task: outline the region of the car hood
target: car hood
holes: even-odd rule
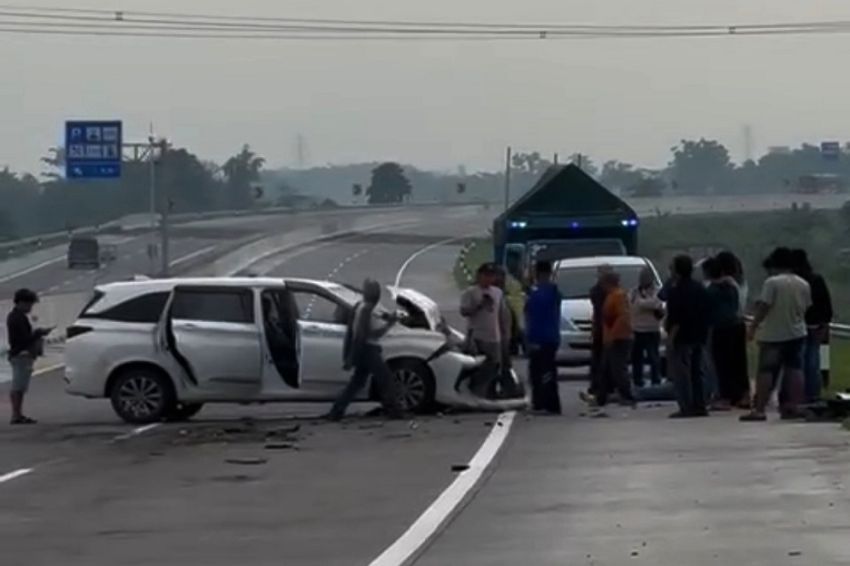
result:
[[[563,319],[568,320],[592,320],[593,309],[592,304],[589,298],[582,298],[580,299],[566,299],[562,301],[561,308],[561,314]]]
[[[399,299],[404,299],[422,312],[427,319],[430,330],[438,330],[443,319],[439,306],[435,301],[426,295],[413,289],[391,286],[386,287],[396,302],[401,308],[405,308],[399,304]],[[405,310],[408,315],[413,315],[409,308]]]

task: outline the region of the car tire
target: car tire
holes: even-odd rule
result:
[[[171,410],[166,417],[166,420],[170,422],[183,422],[189,420],[201,411],[204,405],[203,403],[178,403],[173,406]]]
[[[403,410],[419,414],[426,414],[434,411],[436,407],[435,398],[435,382],[430,368],[422,361],[410,359],[403,359],[390,362],[389,366],[395,382],[395,387]]]
[[[162,421],[173,411],[176,404],[173,386],[167,377],[160,372],[153,368],[134,368],[121,373],[116,379],[111,389],[110,396],[113,409],[120,418],[129,424],[148,424]]]

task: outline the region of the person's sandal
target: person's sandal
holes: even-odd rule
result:
[[[10,424],[15,425],[27,425],[36,424],[37,422],[36,420],[25,416],[14,418],[10,421]]]
[[[746,414],[739,417],[739,421],[744,422],[764,422],[767,420],[767,416],[763,413],[758,413],[753,412]]]

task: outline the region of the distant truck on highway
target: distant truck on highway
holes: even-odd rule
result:
[[[639,220],[635,210],[592,178],[574,164],[550,167],[537,184],[494,221],[493,230],[494,259],[503,265],[512,276],[521,281],[526,281],[535,260],[555,261],[579,257],[636,255]]]
[[[68,249],[67,260],[69,269],[99,269],[102,265],[107,264],[117,259],[117,247],[113,244],[101,244],[95,235],[76,235],[71,238]]]

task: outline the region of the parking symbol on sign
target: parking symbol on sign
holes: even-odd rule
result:
[[[111,145],[107,144],[102,147],[102,157],[105,159],[114,159],[118,158],[118,150],[117,145]]]
[[[69,136],[71,141],[82,141],[83,137],[83,132],[82,128],[76,127],[70,130]]]

